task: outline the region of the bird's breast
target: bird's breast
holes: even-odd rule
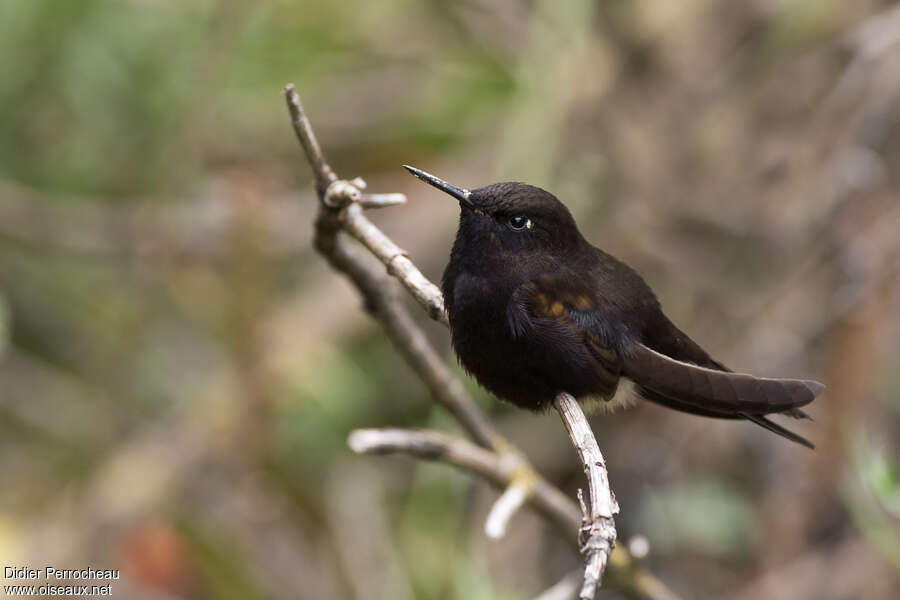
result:
[[[448,306],[455,347],[459,343],[474,342],[493,346],[511,341],[511,337],[508,333],[505,315],[506,308],[512,294],[513,286],[496,279],[468,274],[461,274],[452,282],[452,289],[445,290],[445,294],[451,297]]]
[[[480,380],[494,372],[507,370],[505,364],[515,350],[515,342],[509,330],[506,317],[506,309],[514,287],[496,279],[465,273],[445,282],[445,291],[450,321],[453,346],[463,366]]]

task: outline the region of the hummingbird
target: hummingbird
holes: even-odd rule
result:
[[[419,169],[403,165],[414,176],[456,199],[460,207],[459,226],[441,284],[449,319],[452,345],[462,367],[492,394],[519,407],[538,412],[548,408],[557,394],[566,391],[583,403],[596,399],[607,402],[613,398],[622,380],[631,380],[638,396],[668,408],[703,417],[747,420],[798,444],[813,448],[812,443],[768,418],[775,413],[798,419],[809,418],[802,408],[822,393],[825,385],[813,380],[764,378],[732,371],[714,359],[665,315],[654,292],[634,269],[585,240],[567,206],[546,190],[520,182],[501,182],[470,190],[458,187]]]

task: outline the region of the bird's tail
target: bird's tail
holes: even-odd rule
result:
[[[795,418],[809,418],[799,407],[809,403],[825,389],[820,382],[806,380],[757,378],[751,375],[731,372],[702,353],[708,366],[701,366],[667,356],[643,344],[635,344],[624,356],[624,373],[639,386],[639,393],[649,400],[679,411],[716,418],[747,419],[794,442],[813,448],[810,442],[768,419],[767,414],[782,413]]]

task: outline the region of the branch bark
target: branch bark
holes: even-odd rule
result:
[[[586,507],[582,501],[583,518],[579,534],[580,549],[585,559],[585,569],[583,582],[579,594],[580,600],[592,600],[595,596],[610,556],[615,547],[616,531],[613,516],[620,510],[610,489],[606,465],[592,430],[581,408],[573,396],[562,392],[554,400],[554,404],[579,455],[588,483],[588,503]],[[579,500],[583,497],[579,489]]]

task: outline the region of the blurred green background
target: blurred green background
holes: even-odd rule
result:
[[[713,422],[646,405],[593,420],[620,506],[619,537],[650,540],[649,568],[686,598],[900,598],[900,299],[900,7],[892,2],[819,0],[451,1],[3,0],[0,14],[0,564],[123,569],[112,593],[127,598],[527,598],[580,564],[563,539],[527,510],[517,514],[504,541],[487,541],[480,530],[496,491],[450,468],[399,457],[354,457],[344,442],[353,428],[387,426],[454,428],[363,311],[353,289],[309,247],[316,200],[279,91],[288,81],[296,84],[327,156],[340,176],[364,176],[371,191],[405,191],[411,203],[371,215],[434,281],[439,279],[455,231],[456,207],[438,192],[418,184],[398,167],[411,163],[467,188],[509,178],[547,187],[571,207],[588,239],[636,267],[655,288],[672,319],[730,367],[765,375],[821,378],[829,390],[811,409],[816,423],[797,425],[819,448],[812,453],[748,424]],[[502,431],[525,450],[542,472],[573,496],[583,476],[557,417],[528,415],[496,402],[467,382]],[[433,341],[454,365],[445,331],[417,312]]]

